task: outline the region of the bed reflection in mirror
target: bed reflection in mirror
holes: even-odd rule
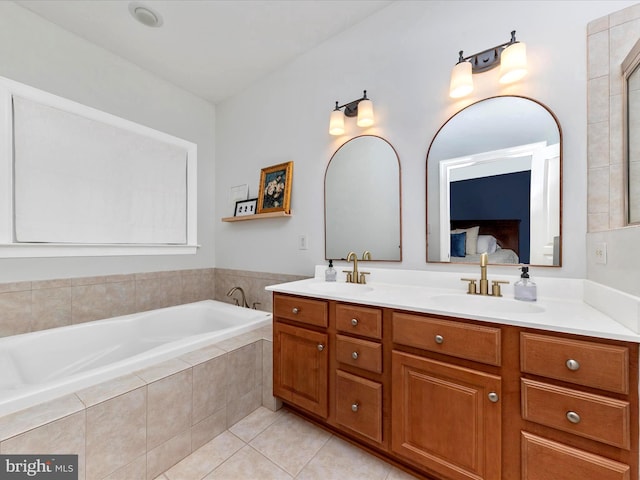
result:
[[[432,142],[427,157],[427,262],[478,263],[481,253],[488,253],[491,264],[525,264],[555,266],[561,266],[561,160],[562,152],[560,127],[555,117],[546,107],[535,101],[522,97],[505,96],[486,99],[470,105],[453,116],[440,128]]]

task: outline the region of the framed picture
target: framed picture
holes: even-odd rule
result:
[[[286,213],[290,213],[290,202],[293,168],[293,161],[261,169],[260,187],[259,188],[258,206],[257,213],[262,213],[277,212],[281,211]]]
[[[235,205],[234,216],[243,216],[252,215],[257,213],[257,203],[258,199],[252,199],[237,201]]]

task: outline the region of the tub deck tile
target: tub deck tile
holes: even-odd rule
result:
[[[141,387],[143,387],[147,384],[141,378],[132,374],[128,374],[81,390],[75,393],[87,408],[97,404],[124,394]]]
[[[179,357],[181,361],[182,360],[188,363],[193,366],[201,364],[218,357],[225,355],[227,352],[215,345],[212,345],[189,352]]]
[[[173,358],[166,361],[156,364],[135,372],[133,373],[136,375],[147,383],[151,383],[182,371],[191,368],[190,364],[178,358]]]
[[[84,405],[76,395],[70,394],[11,414],[0,417],[0,442],[17,435],[84,410]]]

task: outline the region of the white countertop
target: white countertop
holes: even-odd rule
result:
[[[507,280],[511,283],[502,287],[503,297],[498,298],[475,295],[466,295],[466,282],[460,282],[461,277],[475,278],[480,276],[446,272],[400,270],[393,269],[359,268],[370,272],[365,286],[345,284],[343,272],[351,269],[338,267],[338,282],[324,282],[325,265],[316,266],[315,278],[270,286],[265,289],[269,291],[426,313],[451,316],[502,324],[640,343],[640,334],[636,331],[640,322],[640,299],[584,279],[542,278],[531,278],[537,283],[538,299],[535,303],[513,300],[513,284],[519,277],[492,276],[489,271],[489,280]]]

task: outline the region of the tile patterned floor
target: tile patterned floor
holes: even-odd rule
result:
[[[155,480],[333,480],[410,480],[415,478],[285,410],[274,411],[261,407],[161,475]]]

